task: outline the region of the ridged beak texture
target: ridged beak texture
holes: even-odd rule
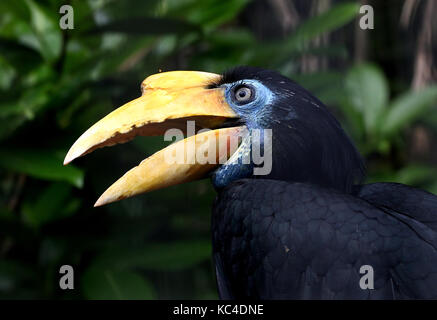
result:
[[[238,117],[225,101],[223,88],[208,88],[208,85],[219,80],[220,75],[210,73],[191,71],[172,71],[153,75],[145,79],[141,85],[142,93],[141,97],[127,103],[109,114],[83,133],[70,149],[65,157],[64,165],[77,158],[99,148],[129,141],[138,135],[150,136],[155,135],[163,135],[167,129],[176,128],[185,131],[187,120],[194,120],[197,128],[218,128],[228,119]],[[242,131],[242,127],[233,127],[214,130],[202,133],[174,143],[143,161],[136,167],[129,171],[109,188],[98,200],[95,205],[97,206],[123,199],[138,194],[201,178],[224,161],[224,154],[228,157],[236,150],[236,145],[229,140],[238,138]],[[184,163],[169,163],[164,156],[188,146],[194,146],[195,150],[203,149],[204,156],[209,152],[215,151],[215,163],[200,163],[193,153],[186,148],[187,152]]]

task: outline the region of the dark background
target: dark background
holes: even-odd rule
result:
[[[294,79],[315,94],[336,114],[366,159],[369,174],[367,181],[393,181],[410,184],[437,193],[437,140],[436,31],[437,1],[427,0],[366,1],[374,7],[374,30],[361,30],[358,24],[360,3],[330,0],[311,1],[263,0],[162,0],[158,1],[110,0],[0,0],[0,299],[126,299],[175,298],[204,299],[217,298],[211,257],[210,232],[210,210],[215,194],[208,180],[172,187],[96,209],[92,206],[100,194],[126,171],[163,146],[162,138],[139,137],[127,144],[99,150],[64,167],[62,161],[69,147],[88,127],[115,108],[140,95],[140,82],[150,74],[177,69],[219,72],[236,65],[253,65],[277,70]],[[75,290],[59,290],[59,267],[65,264],[71,264],[75,271]],[[59,7],[69,3],[74,9],[74,30],[60,30]]]

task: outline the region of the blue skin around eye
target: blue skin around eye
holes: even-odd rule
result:
[[[256,80],[250,80],[244,80],[229,84],[224,84],[226,101],[229,105],[245,122],[250,134],[252,129],[265,129],[269,128],[269,122],[271,107],[275,97],[274,93],[260,82]],[[222,188],[233,181],[247,177],[252,175],[254,166],[251,160],[249,164],[243,162],[243,157],[249,153],[251,159],[251,139],[250,136],[243,140],[237,152],[238,152],[236,161],[232,163],[225,163],[212,173],[212,183],[217,188]],[[255,97],[251,102],[245,104],[238,104],[233,96],[234,94],[234,88],[241,85],[252,86]]]
[[[260,82],[256,80],[243,80],[235,83],[222,85],[225,87],[225,98],[229,105],[246,123],[248,129],[260,128],[265,128],[265,121],[268,117],[271,105],[274,100],[274,93]],[[242,85],[246,85],[250,86],[254,89],[253,92],[255,96],[254,100],[246,104],[238,104],[233,96],[234,94],[234,88]]]

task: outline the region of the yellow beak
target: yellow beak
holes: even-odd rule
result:
[[[208,88],[210,84],[219,80],[220,75],[210,73],[190,71],[174,71],[152,75],[145,79],[141,85],[142,96],[118,108],[96,123],[83,134],[79,138],[70,149],[65,157],[64,164],[99,148],[129,141],[138,135],[150,136],[155,135],[162,135],[169,129],[179,129],[186,133],[187,121],[195,121],[196,128],[218,128],[228,119],[239,117],[232,109],[225,100],[223,88]],[[94,206],[98,206],[123,199],[138,194],[201,178],[220,164],[225,162],[236,150],[243,131],[243,127],[230,127],[203,132],[172,144],[166,148],[154,154],[129,171],[104,192]],[[182,151],[182,161],[169,161],[169,156]],[[201,161],[197,156],[202,153]],[[209,161],[205,163],[206,157]]]

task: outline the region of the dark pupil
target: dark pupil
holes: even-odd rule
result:
[[[237,100],[241,102],[245,102],[249,100],[251,96],[251,92],[249,88],[243,87],[241,88],[240,88],[236,91],[236,95],[235,95]]]

